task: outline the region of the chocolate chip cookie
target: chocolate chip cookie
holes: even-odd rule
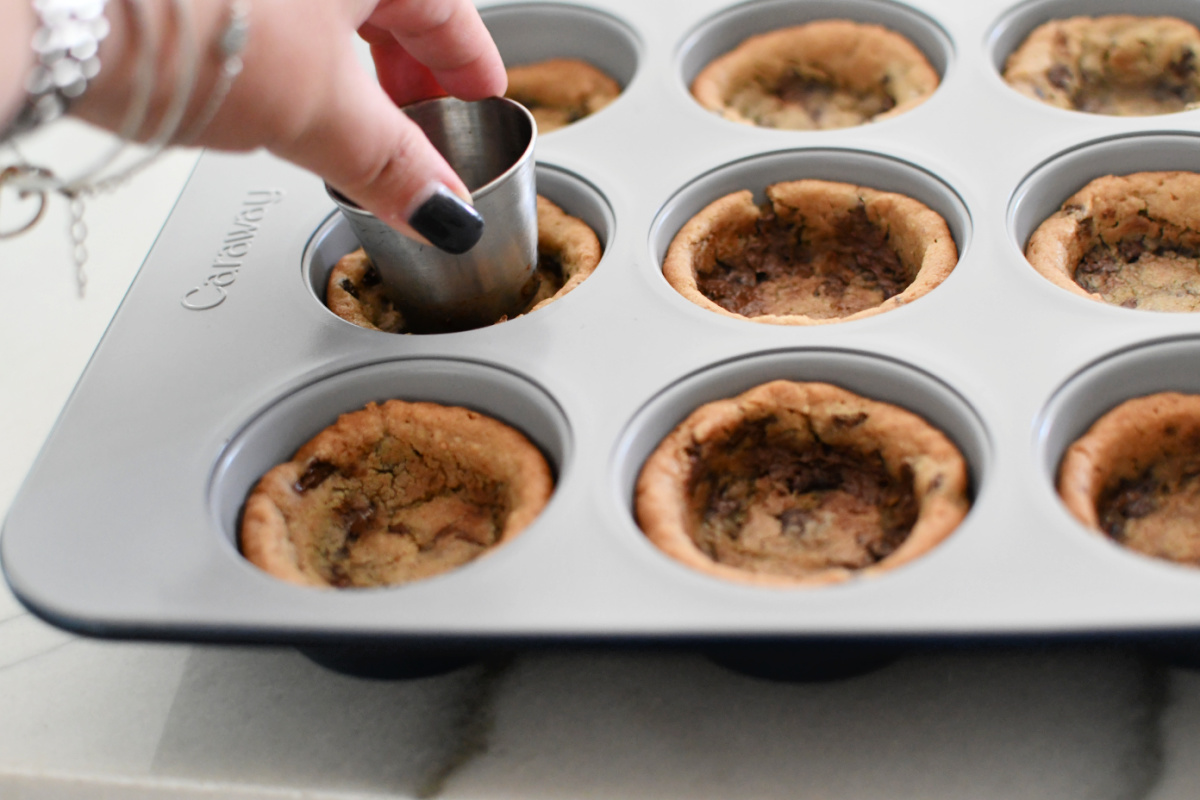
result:
[[[964,518],[969,507],[967,467],[960,453],[946,436],[913,413],[828,384],[780,381],[763,384],[738,396],[701,406],[677,426],[647,459],[636,486],[636,518],[647,537],[668,555],[695,569],[730,580],[775,586],[831,583],[887,570],[916,558],[946,538]]]
[[[1124,402],[1101,417],[1067,451],[1061,463],[1057,490],[1070,511],[1082,524],[1103,533],[1124,546],[1150,556],[1192,566],[1200,566],[1200,396],[1170,392],[1149,395]]]
[[[566,295],[591,275],[600,261],[602,250],[597,236],[585,222],[565,213],[562,209],[542,196],[538,196],[538,266],[533,281],[527,290],[529,298],[519,315],[540,309]],[[407,333],[407,328],[377,270],[371,263],[363,250],[359,249],[340,259],[331,271],[326,288],[326,305],[339,317],[360,327],[394,333]]]
[[[508,81],[506,96],[525,106],[534,117],[540,135],[562,128],[599,111],[608,105],[620,94],[621,88],[617,82],[595,66],[579,59],[557,58],[531,64],[514,66],[507,69]]]
[[[766,188],[767,202],[759,207],[749,191],[739,191],[714,201],[685,224],[671,242],[662,270],[668,282],[688,300],[716,313],[771,324],[803,325],[852,320],[888,311],[923,296],[949,276],[957,262],[957,249],[944,218],[923,204],[907,196],[844,183],[814,180],[778,183]]]
[[[1105,115],[1138,116],[1171,113],[1195,107],[1200,98],[1200,77],[1196,55],[1200,49],[1200,29],[1176,17],[1120,15],[1092,17],[1080,16],[1048,22],[1034,29],[1023,43],[1007,58],[1003,79],[1020,92],[1055,107]]]
[[[939,85],[939,77],[922,52],[904,37],[881,26],[842,20],[824,20],[755,35],[706,66],[693,80],[691,92],[701,105],[734,122],[765,127],[802,130],[843,128],[900,115],[926,100]]]
[[[272,468],[258,483],[246,502],[240,534],[241,550],[248,560],[278,578],[298,584],[322,587],[366,587],[394,585],[425,578],[462,566],[515,537],[538,516],[554,489],[550,468],[538,448],[512,427],[472,410],[429,403],[392,400],[346,414],[301,447],[292,460]]]
[[[1026,257],[1035,269],[1056,285],[1078,295],[1125,308],[1160,311],[1187,312],[1200,310],[1200,175],[1189,172],[1139,172],[1123,176],[1107,176],[1091,181],[1034,231],[1026,246]]]

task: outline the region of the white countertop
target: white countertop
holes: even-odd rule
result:
[[[695,655],[612,652],[531,654],[423,680],[383,682],[349,678],[320,668],[293,650],[105,642],[78,638],[35,620],[0,584],[0,799],[155,798],[545,797],[978,798],[1196,798],[1200,791],[1200,673],[1166,667],[1123,650],[1103,647],[941,652],[913,655],[866,676],[828,683],[776,683],[739,676]],[[120,191],[88,203],[89,282],[86,298],[76,296],[62,201],[29,235],[0,243],[0,271],[8,300],[0,322],[0,513],[4,512],[184,184],[197,154],[172,153]],[[53,152],[66,152],[90,141],[87,132],[72,128],[41,142]]]

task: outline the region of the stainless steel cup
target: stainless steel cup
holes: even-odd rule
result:
[[[481,240],[466,253],[454,255],[405,237],[330,187],[326,187],[379,272],[411,331],[424,332],[464,330],[492,324],[503,316],[518,313],[531,295],[537,256],[537,227],[534,149],[537,130],[532,116],[522,105],[501,96],[471,103],[449,97],[427,100],[403,108],[404,113],[416,122],[470,189],[474,206],[485,222]]]

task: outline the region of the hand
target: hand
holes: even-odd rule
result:
[[[405,234],[421,238],[408,222],[442,185],[469,203],[470,191],[398,106],[445,92],[469,101],[504,93],[507,78],[498,51],[470,0],[251,0],[248,44],[242,55],[245,66],[216,115],[192,143],[223,150],[250,150],[261,146],[319,175],[339,191]],[[101,52],[102,72],[72,112],[112,129],[120,128],[136,68],[136,46],[128,22],[125,0],[109,0],[113,31]],[[211,50],[228,17],[228,0],[184,0],[192,3],[203,71],[188,113],[193,119],[202,108],[216,78],[219,62]],[[170,101],[175,58],[164,50],[153,106],[160,114]],[[146,0],[161,30],[160,42],[172,42],[174,17],[168,0]],[[369,41],[379,80],[363,69],[354,51],[355,30]],[[153,133],[153,114],[142,135]],[[447,203],[432,203],[444,214]]]

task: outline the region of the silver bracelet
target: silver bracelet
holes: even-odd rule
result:
[[[36,62],[26,81],[27,98],[16,117],[0,136],[0,141],[33,129],[62,115],[72,101],[84,93],[90,80],[98,74],[100,67],[98,52],[100,43],[109,34],[109,24],[104,12],[107,0],[33,0],[33,7],[40,23],[31,43]]]

